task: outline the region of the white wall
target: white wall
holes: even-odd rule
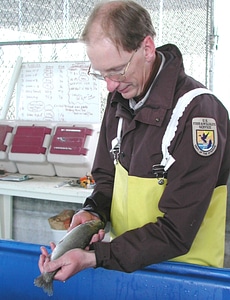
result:
[[[230,33],[229,34],[230,28],[230,14],[229,16],[230,8],[230,0],[215,0],[215,24],[217,31],[218,36],[219,34],[218,50],[216,50],[215,55],[214,77],[213,82],[213,90],[214,92],[224,104],[230,113],[230,45],[229,41]]]

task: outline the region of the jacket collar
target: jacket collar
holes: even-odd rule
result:
[[[129,106],[129,101],[123,98],[120,93],[114,92],[111,96],[110,94],[112,104],[118,102],[116,116],[120,117],[131,118],[135,117],[136,120],[144,123],[157,126],[161,126],[166,114],[167,110],[171,109],[175,106],[174,99],[176,87],[181,72],[184,73],[184,70],[182,56],[179,50],[176,46],[171,44],[168,44],[163,46],[155,49],[163,54],[165,58],[165,62],[164,66],[155,82],[152,87],[147,100],[141,108],[134,114],[133,110]]]

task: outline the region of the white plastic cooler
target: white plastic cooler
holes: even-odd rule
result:
[[[95,124],[69,124],[67,125],[59,125],[56,127],[48,153],[47,158],[49,162],[53,164],[57,175],[65,177],[80,177],[84,176],[91,171],[92,164],[93,162],[97,144],[98,140],[99,130],[99,125]]]
[[[10,148],[9,155],[9,159],[15,163],[18,169],[19,173],[24,174],[32,174],[50,176],[55,176],[55,171],[54,167],[47,159],[47,149],[50,143],[52,131],[52,126],[41,124],[30,124],[19,124],[16,129]]]

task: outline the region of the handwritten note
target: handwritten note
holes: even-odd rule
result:
[[[17,101],[17,120],[48,121],[60,121],[92,123],[96,123],[100,121],[100,103],[101,93],[100,82],[87,74],[89,62],[53,62],[49,63],[23,63],[17,86],[17,93],[16,97]]]

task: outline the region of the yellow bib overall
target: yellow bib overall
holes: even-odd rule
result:
[[[118,236],[126,231],[140,227],[150,222],[156,222],[158,217],[165,215],[159,210],[158,205],[166,184],[165,178],[163,185],[158,185],[158,178],[142,178],[134,176],[129,176],[127,171],[117,162],[116,169],[111,214],[111,238]],[[227,186],[219,186],[214,190],[211,201],[201,226],[197,234],[190,250],[187,254],[174,258],[173,261],[177,261],[216,267],[223,267],[224,257],[225,235],[226,208],[227,192]],[[163,160],[173,162],[172,156],[167,158],[163,153]]]

